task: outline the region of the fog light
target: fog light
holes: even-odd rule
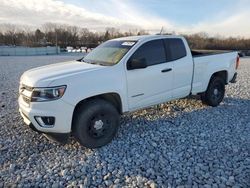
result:
[[[55,122],[55,117],[47,116],[35,116],[35,119],[40,126],[46,128],[52,128],[54,126]]]

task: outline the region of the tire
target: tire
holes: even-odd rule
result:
[[[202,94],[201,95],[201,99],[203,103],[208,105],[214,107],[218,106],[222,101],[224,97],[225,93],[225,82],[222,78],[218,77],[214,77],[212,78],[211,79],[209,85],[206,91]]]
[[[109,143],[115,136],[119,128],[120,120],[119,114],[117,110],[113,105],[106,101],[101,99],[97,99],[86,102],[76,111],[76,116],[74,117],[73,126],[73,134],[80,144],[88,148],[97,148],[105,145]]]

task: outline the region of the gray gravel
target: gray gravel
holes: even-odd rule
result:
[[[203,105],[196,97],[178,100],[136,112],[132,114],[127,114],[122,117],[122,124],[118,135],[112,143],[99,149],[92,150],[84,148],[72,139],[69,144],[62,145],[48,141],[45,137],[34,132],[24,125],[23,121],[18,112],[17,98],[18,94],[18,82],[21,75],[25,70],[42,65],[78,58],[74,56],[35,56],[33,57],[0,57],[0,123],[1,127],[0,134],[0,187],[16,186],[21,187],[119,187],[212,187],[250,187],[250,59],[241,59],[241,65],[239,71],[238,83],[227,86],[227,93],[224,101],[219,107],[214,108]]]

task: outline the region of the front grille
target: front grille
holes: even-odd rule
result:
[[[33,87],[28,86],[24,84],[21,84],[20,90],[24,90],[31,91],[33,90]]]
[[[21,111],[22,115],[30,121],[29,117],[24,113]]]
[[[30,100],[32,100],[28,97],[23,95],[22,96],[23,101],[27,103],[28,104],[30,104]]]
[[[23,101],[29,105],[31,100],[31,92],[33,91],[33,87],[28,86],[24,84],[20,84],[19,93],[22,97]],[[30,93],[30,95],[27,95],[27,93]]]

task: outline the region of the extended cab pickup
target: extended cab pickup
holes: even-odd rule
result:
[[[94,148],[102,146],[110,142],[117,132],[119,125],[119,115],[125,112],[133,111],[168,101],[185,97],[189,95],[200,95],[203,102],[211,106],[218,106],[223,99],[225,91],[225,85],[236,80],[237,73],[236,73],[239,63],[237,52],[217,53],[212,53],[204,54],[203,52],[191,51],[185,39],[181,36],[149,35],[147,36],[138,36],[114,39],[106,42],[102,44],[80,60],[60,63],[41,67],[29,70],[23,74],[20,80],[19,97],[19,110],[24,120],[32,129],[45,134],[61,142],[65,142],[71,133],[83,145],[90,148]]]

